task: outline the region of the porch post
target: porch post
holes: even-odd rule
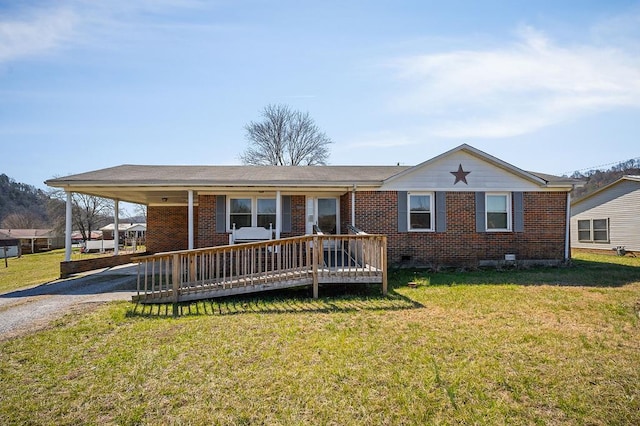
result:
[[[117,256],[119,253],[119,200],[115,198],[114,203],[114,256]]]
[[[66,198],[65,224],[65,262],[69,262],[71,259],[72,245],[71,241],[72,225],[72,192],[66,192],[67,197]]]
[[[193,190],[188,190],[188,249],[193,251],[194,247],[194,221],[193,214],[194,216],[193,201]]]
[[[276,193],[276,215],[275,234],[276,232],[275,238],[278,239],[280,238],[282,225],[281,214],[282,214],[281,197],[281,192],[278,190]]]

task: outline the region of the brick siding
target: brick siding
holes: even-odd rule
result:
[[[147,228],[146,247],[148,252],[155,253],[177,250],[184,250],[188,248],[188,210],[187,206],[149,206],[147,213]],[[194,207],[194,229],[197,234],[198,228],[198,206]],[[196,234],[194,240],[198,239]]]
[[[482,260],[504,260],[504,254],[515,254],[518,260],[563,260],[564,254],[566,211],[566,194],[562,192],[532,192],[524,194],[524,232],[476,232],[475,211],[475,192],[450,192],[446,193],[447,217],[447,232],[398,232],[397,192],[372,192],[358,192],[356,198],[356,226],[368,233],[388,235],[388,263],[397,265],[436,266],[450,265],[465,266],[477,266]]]
[[[131,254],[120,254],[116,256],[97,257],[95,258],[79,260],[75,260],[66,262],[64,261],[60,263],[60,277],[65,278],[78,273],[116,266],[135,262],[135,257],[143,256],[148,253],[135,253]]]
[[[524,232],[476,232],[474,192],[446,192],[447,218],[447,232],[398,232],[397,191],[362,191],[356,193],[355,210],[356,226],[367,233],[388,235],[388,260],[391,265],[441,266],[447,265],[476,266],[482,260],[504,260],[504,254],[515,254],[518,260],[564,260],[566,214],[566,192],[525,192],[523,197],[524,219]],[[151,206],[148,213],[147,250],[154,253],[187,248],[187,207],[173,207]],[[196,234],[195,240],[196,248],[228,244],[228,233],[216,233],[216,195],[199,195],[198,201],[199,206],[194,209]],[[292,231],[280,234],[284,237],[304,235],[306,230],[305,195],[296,195],[291,198],[292,216]],[[341,232],[346,233],[346,224],[351,223],[351,192],[340,197]]]

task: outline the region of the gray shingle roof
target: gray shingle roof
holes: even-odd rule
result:
[[[408,166],[182,166],[138,165],[122,165],[114,167],[49,180],[45,183],[51,186],[78,185],[94,185],[107,182],[111,185],[150,185],[173,186],[194,185],[268,185],[288,183],[350,185],[355,184],[380,184],[386,179],[409,168]]]

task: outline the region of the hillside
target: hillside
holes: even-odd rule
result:
[[[635,158],[617,164],[606,170],[590,170],[585,172],[579,171],[574,172],[570,177],[585,180],[585,185],[580,188],[576,188],[572,193],[572,198],[577,199],[581,198],[619,179],[625,175],[640,175],[640,158]]]
[[[33,186],[15,181],[4,174],[0,174],[0,225],[12,215],[10,227],[17,227],[18,223],[22,227],[46,227],[51,226],[51,222],[48,211],[50,200],[49,196],[44,191]]]

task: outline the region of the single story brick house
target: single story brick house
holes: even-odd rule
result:
[[[561,263],[569,258],[569,193],[579,181],[525,171],[468,145],[464,144],[415,166],[173,166],[125,165],[49,180],[48,185],[64,189],[68,194],[79,192],[148,206],[146,245],[148,251],[154,253],[230,244],[229,235],[241,227],[261,227],[273,230],[273,239],[310,234],[319,229],[325,233],[347,233],[350,225],[370,234],[386,234],[388,243],[388,263],[392,265],[434,266],[446,265],[476,266],[489,262],[503,261],[506,255],[513,255],[517,260]]]
[[[624,247],[626,251],[640,252],[640,176],[626,175],[614,182],[582,198],[575,200],[572,204],[572,211],[571,222],[572,230],[571,239],[573,248],[603,250],[609,251],[618,247]]]

